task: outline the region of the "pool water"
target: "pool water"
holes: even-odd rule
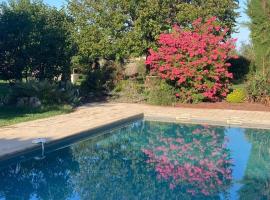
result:
[[[143,121],[137,121],[130,125],[100,136],[91,138],[47,154],[45,159],[39,160],[33,158],[8,165],[10,166],[0,168],[0,200],[108,200],[135,200],[144,199],[151,200],[166,199],[197,200],[218,199],[265,200],[270,199],[270,130],[264,130],[194,125],[188,125]]]

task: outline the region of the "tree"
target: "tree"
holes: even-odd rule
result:
[[[20,0],[10,0],[8,4],[1,4],[0,25],[0,30],[1,34],[0,41],[0,74],[1,78],[9,80],[13,79],[20,80],[23,78],[34,77],[40,80],[48,79],[52,80],[61,76],[63,80],[69,79],[70,69],[70,62],[74,52],[75,48],[70,36],[69,25],[71,21],[64,11],[59,11],[55,8],[49,7],[40,1]]]
[[[159,40],[159,46],[157,50],[150,49],[150,54],[147,59],[146,62],[150,67],[151,72],[165,80],[177,88],[179,92],[175,95],[182,101],[191,103],[205,100],[212,101],[218,101],[227,96],[229,91],[230,81],[233,75],[227,71],[231,64],[226,62],[231,58],[236,57],[233,50],[235,49],[234,39],[225,40],[228,29],[225,27],[221,27],[217,22],[217,18],[213,17],[203,22],[201,18],[195,20],[189,28],[185,29],[183,27],[175,26],[174,25],[172,33],[161,34]]]
[[[260,71],[264,73],[270,70],[270,22],[269,24],[270,16],[270,0],[249,0],[248,3],[248,10],[247,12],[251,20],[251,21],[249,25],[251,32],[251,37],[254,49],[255,55],[255,60],[256,70]]]
[[[184,26],[189,26],[191,22],[199,16],[204,18],[211,15],[217,16],[221,24],[227,26],[232,31],[235,23],[237,2],[236,0],[197,0],[193,1],[179,0],[114,0],[98,0],[94,1],[78,0],[70,0],[68,4],[68,10],[75,22],[74,36],[79,47],[79,54],[76,58],[77,63],[88,63],[96,58],[103,58],[121,60],[127,57],[146,55],[150,47],[155,47],[157,38],[161,32],[169,31],[172,25],[177,24]]]

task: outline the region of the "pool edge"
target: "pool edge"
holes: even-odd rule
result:
[[[155,121],[171,123],[188,124],[193,124],[210,125],[215,126],[234,127],[242,128],[255,129],[261,129],[270,130],[270,126],[268,124],[250,123],[244,122],[240,123],[236,123],[230,122],[223,120],[215,120],[217,121],[206,119],[187,119],[181,118],[183,119],[177,119],[177,117],[172,117],[161,115],[156,116],[148,115],[144,115],[144,119],[148,121]]]
[[[45,144],[45,148],[47,149],[51,149],[58,146],[61,144],[75,143],[72,141],[79,141],[99,134],[103,134],[104,132],[108,132],[114,129],[120,128],[129,124],[136,121],[145,119],[144,118],[144,113],[140,113],[125,118],[119,119],[116,120],[109,123],[100,125],[90,129],[75,133],[71,135],[58,139],[56,139],[52,140]],[[24,159],[24,158],[32,155],[36,155],[40,150],[41,152],[41,146],[39,145],[35,145],[30,147],[21,149],[10,153],[5,154],[0,156],[0,168],[2,164],[7,162],[11,162],[15,159]]]

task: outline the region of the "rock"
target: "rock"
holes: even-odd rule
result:
[[[16,106],[19,107],[26,107],[37,108],[41,106],[41,101],[36,97],[20,97],[22,98],[18,98],[17,101]]]
[[[29,106],[32,108],[37,108],[41,106],[41,101],[36,97],[30,97],[29,100]]]
[[[125,67],[125,75],[128,77],[136,76],[138,73],[138,67],[137,63],[128,63]]]
[[[21,97],[17,99],[17,101],[16,106],[19,107],[24,107],[28,106],[29,102],[28,97]]]
[[[145,62],[145,58],[141,57],[137,58],[130,59],[128,60],[126,65],[124,66],[125,70],[125,75],[128,77],[134,77],[136,76],[145,74],[146,70]]]

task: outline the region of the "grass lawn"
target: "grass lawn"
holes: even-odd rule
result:
[[[57,115],[62,114],[70,113],[73,110],[71,106],[66,105],[64,106],[48,106],[43,108],[35,109],[23,108],[9,107],[11,106],[0,107],[0,127],[14,124],[38,119],[45,118]]]
[[[62,105],[60,106],[45,106],[41,108],[32,109],[28,108],[18,108],[15,106],[0,106],[0,127],[14,124],[38,119],[45,118],[61,114],[64,114],[72,112],[72,107],[67,105]],[[9,93],[9,85],[7,82],[0,80],[0,98],[1,98],[5,96]]]

